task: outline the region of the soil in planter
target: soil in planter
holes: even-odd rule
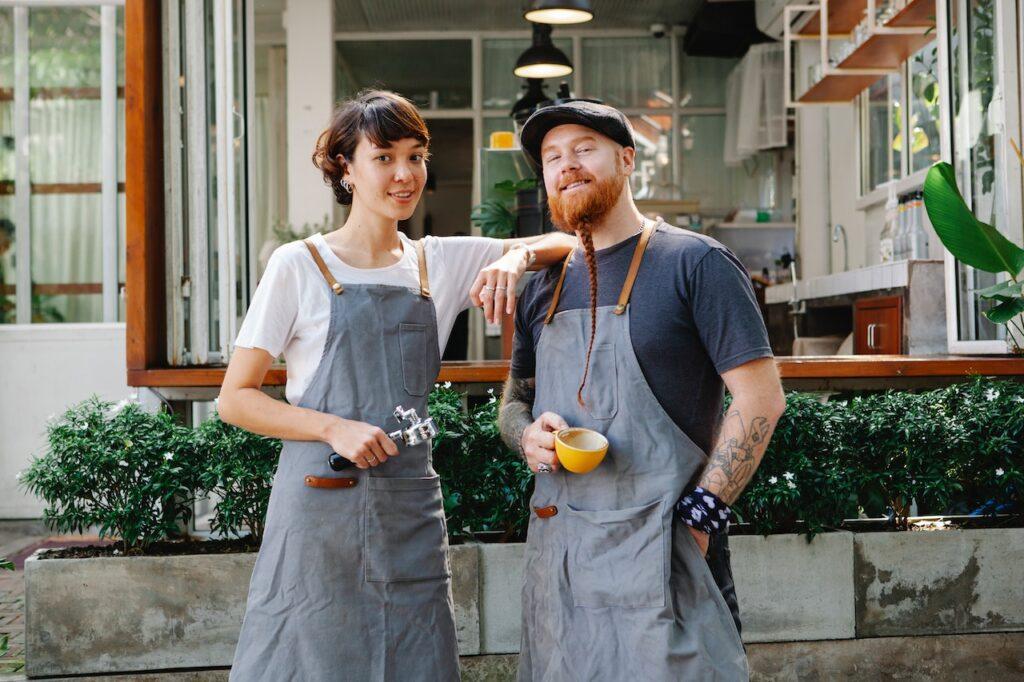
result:
[[[145,551],[139,550],[122,551],[119,543],[104,545],[75,546],[48,550],[39,555],[40,559],[89,558],[131,556],[175,556],[205,554],[223,554],[255,552],[259,549],[259,543],[247,537],[238,539],[167,541],[153,543]]]

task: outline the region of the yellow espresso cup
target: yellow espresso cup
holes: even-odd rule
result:
[[[578,474],[585,474],[591,471],[601,463],[607,452],[609,444],[605,436],[595,431],[580,427],[563,429],[555,433],[555,448],[559,462],[565,469]]]

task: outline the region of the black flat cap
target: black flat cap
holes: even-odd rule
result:
[[[585,100],[571,100],[538,109],[525,121],[520,134],[520,142],[522,148],[530,160],[539,166],[541,165],[540,151],[543,139],[550,130],[563,124],[577,124],[593,129],[625,147],[636,147],[630,123],[623,113],[610,106]]]

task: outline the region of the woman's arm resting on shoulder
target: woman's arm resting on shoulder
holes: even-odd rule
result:
[[[471,288],[470,295],[473,306],[483,307],[484,316],[490,324],[499,322],[503,311],[510,315],[514,310],[517,283],[526,270],[538,270],[563,260],[577,245],[577,237],[559,232],[553,232],[534,237],[502,240],[505,249],[502,257],[481,270]],[[537,257],[530,263],[530,251]],[[526,244],[529,249],[519,247]]]
[[[232,355],[219,395],[217,407],[220,418],[225,422],[257,434],[288,440],[324,442],[362,469],[377,465],[398,454],[397,446],[382,429],[376,426],[344,419],[338,416],[292,405],[273,398],[262,392],[261,387],[273,359],[270,353],[260,348],[237,347]]]

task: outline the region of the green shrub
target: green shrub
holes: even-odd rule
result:
[[[0,636],[0,655],[3,655],[8,649],[8,634],[4,634]],[[0,558],[0,570],[14,570],[14,564],[10,561],[4,558]]]
[[[282,444],[280,440],[261,436],[227,424],[216,415],[201,424],[194,432],[195,446],[201,461],[199,468],[199,495],[214,494],[218,499],[211,522],[211,528],[220,534],[241,536],[243,528],[248,528],[253,539],[258,542],[262,539],[266,513]]]
[[[441,477],[445,511],[450,535],[454,537],[466,537],[483,532],[500,532],[505,539],[520,539],[524,536],[529,514],[528,504],[532,489],[532,474],[521,457],[502,443],[497,424],[498,400],[492,394],[483,404],[463,409],[463,395],[446,384],[435,389],[429,399],[429,411],[440,429],[434,440],[433,463]]]
[[[124,551],[141,551],[154,542],[175,534],[191,517],[196,481],[191,429],[177,425],[171,415],[146,413],[138,404],[128,401],[112,404],[94,396],[71,408],[47,426],[48,450],[43,456],[34,459],[20,479],[25,488],[45,501],[44,520],[50,528],[59,532],[81,532],[98,525],[100,537],[115,537],[121,540]]]

